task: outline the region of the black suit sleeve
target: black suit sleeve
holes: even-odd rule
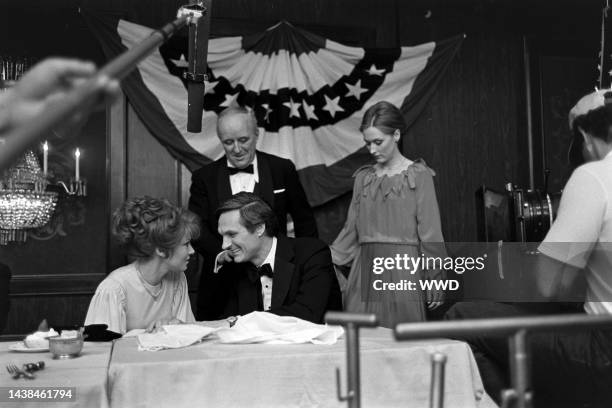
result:
[[[328,307],[330,298],[334,295],[332,292],[335,277],[331,260],[331,254],[328,246],[320,246],[310,257],[303,262],[301,266],[302,270],[299,289],[293,303],[271,308],[269,312],[284,316],[284,315],[293,316],[316,323],[322,323],[324,315]]]
[[[198,294],[198,307],[199,313],[198,320],[206,321],[222,319],[239,314],[237,302],[238,298],[236,292],[237,279],[236,278],[239,274],[239,266],[234,264],[230,264],[221,267],[218,273],[210,272],[206,274],[206,287],[201,289]]]
[[[216,232],[211,230],[211,225],[216,225],[216,222],[210,222],[211,212],[216,209],[209,209],[209,194],[205,179],[206,174],[201,169],[193,173],[188,206],[189,210],[193,212],[200,217],[201,223],[201,228],[200,237],[192,242],[194,249],[203,256],[216,256],[221,246],[221,242]]]
[[[316,223],[312,209],[309,204],[304,190],[295,167],[292,162],[287,161],[285,173],[288,189],[288,211],[293,219],[296,237],[318,237],[318,232]]]

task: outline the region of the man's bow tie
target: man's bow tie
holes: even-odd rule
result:
[[[251,264],[249,268],[248,269],[248,274],[252,282],[258,281],[260,277],[265,276],[270,277],[268,278],[273,278],[273,272],[270,264],[268,263],[265,264],[258,268]]]
[[[258,274],[260,277],[265,276],[272,278],[273,276],[273,272],[270,264],[268,263],[267,263],[258,268]]]
[[[254,168],[252,164],[251,164],[241,169],[233,167],[227,167],[228,170],[230,175],[234,175],[238,173],[247,173],[254,174]]]

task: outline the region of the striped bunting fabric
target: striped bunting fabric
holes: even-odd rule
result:
[[[213,38],[209,42],[208,67],[202,129],[200,133],[187,133],[187,90],[183,75],[187,68],[187,36],[177,35],[142,62],[135,71],[122,82],[122,87],[134,109],[153,135],[176,158],[193,170],[224,155],[216,134],[216,119],[219,112],[235,103],[254,110],[259,126],[258,149],[294,161],[311,205],[317,206],[351,190],[353,171],[370,160],[358,127],[367,107],[383,99],[401,107],[409,127],[425,107],[444,71],[459,48],[463,36],[414,46],[383,49],[349,47],[321,37],[282,21],[256,36]],[[136,45],[152,32],[151,28],[99,14],[85,13],[86,20],[109,59]]]

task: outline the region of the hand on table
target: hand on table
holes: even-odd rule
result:
[[[158,332],[162,330],[164,325],[182,324],[183,322],[180,320],[176,318],[164,318],[166,319],[161,319],[153,322],[147,327],[145,331],[148,333],[153,333]]]
[[[226,328],[230,327],[230,322],[226,319],[220,319],[222,320],[203,321],[199,321],[195,323],[199,325],[212,328]]]

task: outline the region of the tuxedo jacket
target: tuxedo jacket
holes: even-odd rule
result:
[[[217,231],[218,220],[214,213],[221,203],[232,196],[229,174],[227,167],[227,160],[224,156],[218,160],[203,167],[193,173],[190,191],[189,208],[201,218],[201,233],[198,240],[193,241],[194,249],[203,256],[204,260],[198,293],[198,304],[196,316],[199,320],[210,320],[210,315],[202,308],[201,297],[209,295],[210,287],[209,281],[215,278],[211,276],[215,257],[221,250],[221,238]],[[281,234],[286,234],[286,224],[287,214],[291,214],[294,224],[296,237],[317,237],[318,233],[312,210],[309,205],[304,191],[293,163],[289,160],[265,153],[257,151],[259,181],[255,186],[254,193],[266,201],[271,207],[277,217]]]
[[[326,310],[342,310],[341,295],[338,282],[333,269],[330,251],[327,245],[318,239],[308,238],[288,238],[282,236],[278,238],[273,270],[271,302],[270,312],[279,315],[293,316],[316,323],[322,323]],[[215,293],[205,301],[204,305],[211,314],[211,319],[222,319],[230,316],[241,315],[262,309],[261,281],[251,263],[227,263],[217,273],[217,285]]]

